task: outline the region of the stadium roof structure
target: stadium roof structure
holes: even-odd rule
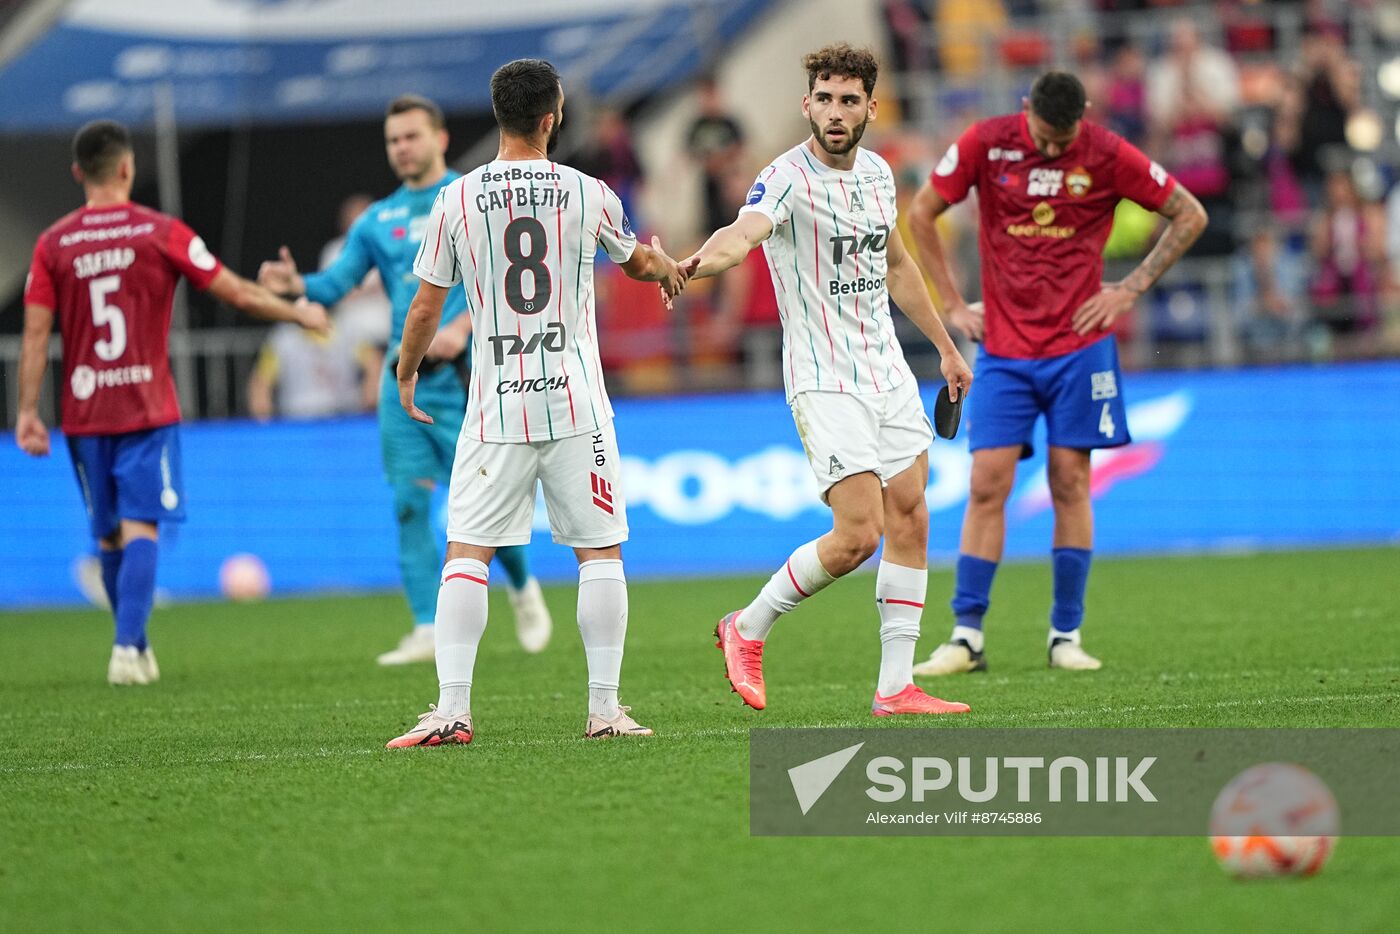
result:
[[[555,63],[573,87],[606,98],[635,97],[668,87],[703,68],[723,44],[744,32],[776,0],[515,0],[493,3],[424,0],[390,4],[379,0],[142,0],[140,4],[92,0],[35,0],[31,17],[17,16],[3,25],[7,33],[25,28],[30,35],[0,37],[0,121],[0,131],[67,131],[90,119],[107,116],[139,127],[156,121],[158,101],[167,101],[181,127],[346,119],[382,114],[385,101],[406,91],[430,96],[451,112],[489,108],[488,80],[495,67],[518,57],[546,57]]]

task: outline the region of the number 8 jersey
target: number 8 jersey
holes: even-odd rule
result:
[[[198,236],[180,220],[132,202],[118,205],[76,210],[53,224],[37,239],[23,302],[55,311],[62,342],[64,385],[61,408],[63,433],[72,436],[120,434],[173,424],[180,420],[180,408],[169,361],[168,343],[174,287],[182,274],[201,290],[207,288],[222,267]]]
[[[511,443],[548,441],[597,431],[613,417],[599,359],[595,312],[594,259],[600,245],[614,263],[625,263],[637,245],[618,197],[603,182],[562,164],[544,160],[493,161],[457,179],[442,190],[430,216],[413,270],[421,279],[441,287],[463,286],[472,323],[472,375],[463,433],[481,441]]]

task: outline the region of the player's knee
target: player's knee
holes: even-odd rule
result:
[[[1089,500],[1089,475],[1087,470],[1080,469],[1077,465],[1050,465],[1047,477],[1053,504],[1058,508],[1078,506]]]
[[[867,560],[878,550],[883,532],[881,525],[878,521],[868,521],[851,525],[840,532],[835,539],[835,556],[841,570],[827,569],[838,576],[850,572]]]
[[[980,471],[974,470],[972,475],[969,496],[971,505],[975,508],[986,510],[1001,510],[1009,496],[1014,479],[1014,473],[1006,473],[998,471]]]
[[[912,550],[926,551],[928,537],[929,519],[926,505],[921,501],[917,506],[896,516],[887,516],[885,537],[889,545],[904,551]]]
[[[431,506],[431,491],[417,481],[398,481],[393,485],[395,514],[400,527],[416,525],[427,520]]]

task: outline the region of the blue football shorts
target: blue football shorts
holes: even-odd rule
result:
[[[85,504],[93,538],[105,538],[117,532],[121,519],[155,523],[180,522],[185,520],[185,500],[182,479],[178,425],[172,425],[121,434],[69,437],[67,441],[76,476]]]
[[[1111,334],[1089,346],[1068,354],[1044,359],[1021,359],[1001,357],[979,350],[975,367],[975,379],[968,403],[968,433],[970,450],[1021,445],[1023,459],[1033,454],[1032,437],[1037,418],[1043,414],[1047,424],[1047,441],[1050,446],[1085,450],[1116,447],[1130,443],[1122,391],[1122,381],[1115,339]]]

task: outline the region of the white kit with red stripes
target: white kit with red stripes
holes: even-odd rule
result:
[[[741,212],[758,212],[772,220],[775,229],[764,245],[783,321],[785,384],[789,403],[800,392],[814,390],[865,394],[888,391],[909,378],[909,371],[893,327],[886,284],[888,240],[896,228],[895,185],[890,167],[881,157],[860,148],[852,171],[831,169],[815,158],[804,143],[781,155],[760,173]]]
[[[463,435],[479,441],[512,443],[557,440],[597,431],[613,417],[598,356],[593,263],[600,245],[614,263],[627,262],[637,245],[618,197],[603,182],[567,166],[542,160],[491,161],[443,188],[429,218],[414,270],[420,278],[442,287],[464,286],[472,325],[472,376]]]

